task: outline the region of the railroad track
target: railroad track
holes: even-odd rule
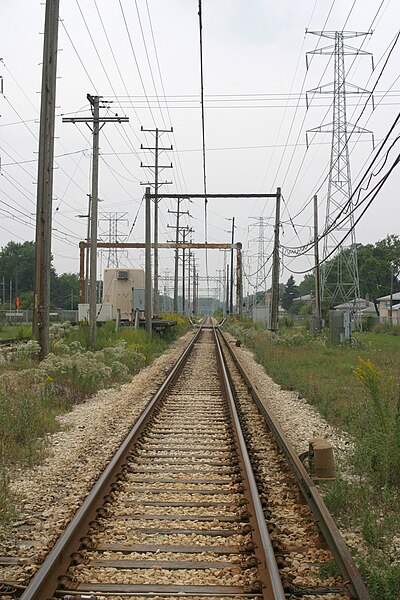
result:
[[[368,600],[369,596],[352,561],[328,517],[315,508],[316,491],[304,472],[293,474],[287,462],[301,470],[301,463],[286,453],[280,432],[257,411],[255,390],[236,364],[228,343],[221,341],[209,322],[206,321],[147,407],[61,537],[27,586],[15,587],[15,597],[32,600],[93,598],[196,597],[246,597],[279,600],[286,598],[354,598]],[[332,562],[332,551],[345,578],[320,576],[320,566]],[[302,495],[307,497],[314,512],[300,500]],[[329,522],[321,526],[322,518]]]

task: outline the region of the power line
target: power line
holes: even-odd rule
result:
[[[143,91],[147,100],[148,106],[154,125],[156,127],[156,123],[152,109],[150,105],[142,76],[138,62],[134,48],[130,32],[128,26],[124,10],[122,5],[122,1],[119,0],[120,7],[129,41],[131,49],[137,69]]]

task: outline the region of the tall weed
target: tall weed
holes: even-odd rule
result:
[[[400,406],[399,397],[395,390],[392,377],[385,378],[380,370],[375,367],[371,361],[359,358],[357,367],[353,372],[363,384],[367,392],[365,397],[364,408],[361,412],[359,424],[360,428],[354,460],[360,470],[369,474],[375,487],[392,485],[400,486]]]
[[[155,335],[151,337],[146,332],[126,327],[115,333],[114,324],[107,324],[98,330],[98,346],[96,352],[87,351],[87,327],[73,326],[69,323],[52,325],[50,329],[51,353],[42,361],[38,363],[39,345],[34,341],[16,344],[3,358],[0,379],[0,519],[5,523],[10,495],[8,483],[8,477],[15,465],[33,465],[41,459],[45,450],[45,435],[59,430],[57,415],[101,389],[127,381],[144,366],[150,363],[168,347],[169,341],[187,329],[187,320],[183,320],[176,332],[170,332],[168,339]]]

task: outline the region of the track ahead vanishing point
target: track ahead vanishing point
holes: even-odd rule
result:
[[[268,413],[260,414],[257,404],[262,408],[249,378],[237,363],[234,351],[216,327],[201,327],[144,411],[73,519],[32,579],[22,588],[16,586],[15,597],[32,600],[98,598],[178,597],[213,598],[246,597],[279,600],[286,598],[351,598],[369,600],[368,593],[344,544],[312,482],[300,462],[287,445],[282,433]],[[334,556],[342,576],[329,577],[321,575],[321,566],[331,563]]]

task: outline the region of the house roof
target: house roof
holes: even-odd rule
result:
[[[370,303],[369,306],[366,307],[360,310],[360,312],[364,314],[365,313],[371,313],[376,314],[376,310],[374,304],[372,303]]]
[[[367,302],[364,298],[357,298],[357,299],[342,303],[335,306],[334,305],[334,309],[351,309],[355,308],[362,309],[366,308],[371,303]]]
[[[312,299],[312,295],[311,294],[307,294],[302,296],[294,298],[293,301],[294,302],[306,302],[311,300]]]
[[[377,298],[377,301],[381,301],[390,300],[390,295],[391,294],[387,295]],[[395,294],[394,292],[392,296],[393,300],[397,300],[400,301],[400,292],[396,292]]]

